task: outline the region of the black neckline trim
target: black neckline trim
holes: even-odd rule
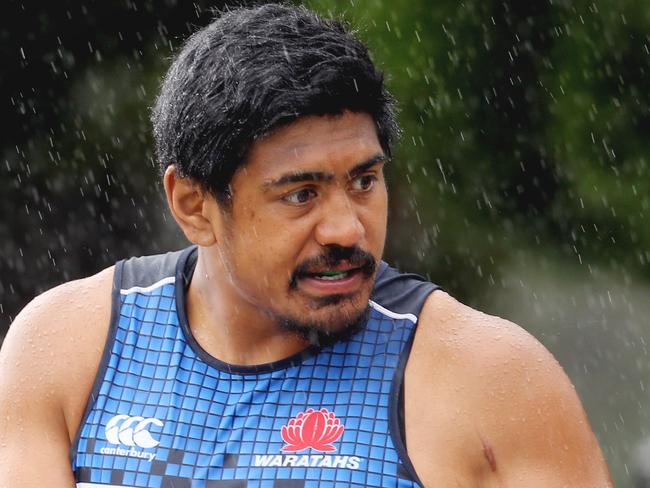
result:
[[[197,260],[197,246],[191,246],[181,254],[176,265],[175,278],[175,294],[179,324],[188,344],[198,357],[207,364],[221,371],[234,374],[251,375],[276,371],[298,366],[306,360],[320,352],[321,348],[315,346],[311,346],[293,355],[278,361],[254,365],[241,365],[231,364],[220,360],[208,353],[198,342],[191,331],[187,317],[186,302],[186,292],[195,269]]]

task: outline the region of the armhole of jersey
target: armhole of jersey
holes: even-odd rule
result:
[[[413,324],[405,341],[394,374],[391,385],[389,405],[389,427],[390,435],[400,460],[398,476],[414,481],[420,486],[424,486],[418,476],[407,451],[404,421],[404,375],[417,329],[418,319],[425,302],[434,291],[442,288],[419,275],[408,273],[402,273],[391,267],[386,262],[381,262],[371,300],[380,305],[381,309],[391,317],[410,320]]]
[[[408,340],[402,352],[392,381],[391,388],[389,408],[389,431],[399,457],[407,475],[420,486],[424,486],[417,473],[407,452],[404,417],[404,381],[405,369],[409,358],[417,328],[417,322],[412,329]]]
[[[69,455],[73,465],[82,430],[98,396],[110,358],[118,322],[121,302],[121,297],[120,292],[122,281],[122,274],[124,261],[119,261],[115,266],[111,294],[111,311],[108,331],[103,351],[90,395],[87,401],[85,409],[73,441],[71,445]]]

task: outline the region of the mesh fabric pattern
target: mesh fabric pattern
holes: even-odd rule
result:
[[[96,396],[90,404],[73,453],[73,467],[77,482],[136,487],[314,487],[411,487],[420,486],[407,474],[391,436],[390,402],[393,396],[392,385],[403,351],[411,339],[414,327],[412,320],[392,317],[371,308],[365,327],[344,341],[281,362],[247,371],[204,360],[187,337],[176,307],[183,287],[167,279],[161,286],[121,294],[118,313]],[[332,411],[344,427],[342,435],[333,444],[335,451],[323,452],[310,447],[297,452],[283,452],[282,427],[310,408]]]

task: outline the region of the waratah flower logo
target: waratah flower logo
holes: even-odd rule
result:
[[[322,408],[318,411],[310,408],[305,411],[300,413],[294,418],[289,420],[288,424],[282,427],[281,431],[281,435],[286,444],[281,450],[291,452],[295,452],[310,448],[323,452],[331,452],[337,449],[331,444],[338,440],[343,433],[344,427],[336,417],[334,413]]]

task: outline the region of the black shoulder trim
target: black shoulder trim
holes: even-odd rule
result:
[[[402,314],[410,313],[418,317],[425,302],[430,293],[440,287],[428,281],[420,275],[409,273],[401,273],[396,269],[391,267],[386,263],[382,261],[380,266],[371,300],[388,309],[394,312]]]
[[[134,287],[146,287],[156,283],[164,278],[174,277],[178,260],[181,254],[194,247],[190,247],[183,250],[156,255],[130,258],[124,261],[124,266],[121,287],[121,289],[128,289]]]
[[[402,351],[392,380],[389,404],[389,431],[401,462],[400,469],[401,475],[407,477],[421,486],[424,486],[417,474],[408,453],[405,438],[404,415],[404,397],[403,388],[405,371],[414,339],[417,326],[417,321],[428,296],[441,287],[428,281],[420,275],[408,273],[401,273],[382,261],[380,266],[371,300],[392,312],[400,314],[411,314],[416,317],[416,322]]]
[[[111,313],[108,331],[103,351],[90,395],[87,401],[85,409],[70,449],[70,458],[73,465],[75,459],[81,432],[93,408],[101,387],[110,358],[118,322],[121,302],[120,291],[122,288],[122,279],[124,264],[124,259],[115,264],[111,296]]]

